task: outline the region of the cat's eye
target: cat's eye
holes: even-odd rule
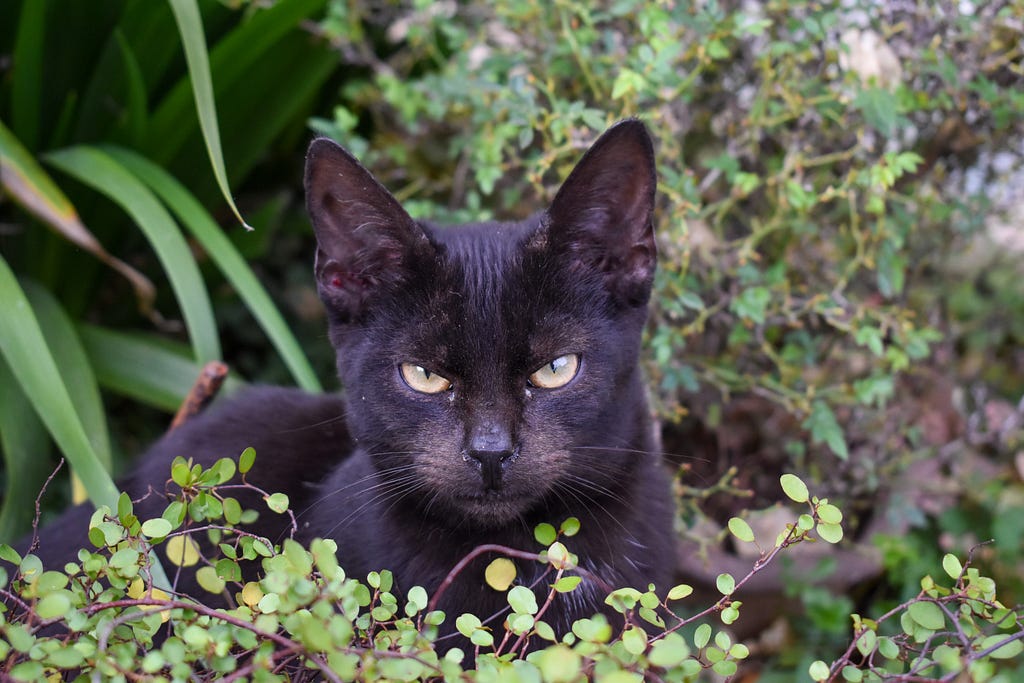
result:
[[[542,366],[529,376],[529,381],[532,386],[547,389],[554,389],[564,386],[575,377],[579,368],[579,356],[575,354],[567,354],[556,358]]]
[[[418,392],[428,394],[436,394],[448,390],[451,386],[451,382],[447,379],[420,366],[410,363],[403,363],[400,367],[401,375],[408,386]]]

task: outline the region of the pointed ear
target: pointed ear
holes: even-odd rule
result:
[[[644,125],[636,119],[628,119],[613,126],[598,139],[585,154],[560,189],[547,213],[548,235],[553,245],[559,245],[571,254],[573,268],[597,269],[604,277],[609,292],[621,303],[634,306],[645,304],[649,296],[656,263],[656,248],[652,221],[657,180],[652,143]]]
[[[367,303],[376,292],[395,287],[410,277],[416,256],[431,248],[429,241],[422,230],[393,197],[353,156],[328,138],[313,140],[307,154],[305,182],[307,208],[318,243],[315,272],[319,294],[330,311],[345,321],[357,319],[365,312]]]

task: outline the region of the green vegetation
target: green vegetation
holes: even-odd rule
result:
[[[205,361],[225,357],[240,380],[291,381],[316,391],[332,366],[308,277],[311,242],[299,190],[302,149],[312,130],[338,138],[416,214],[455,221],[488,216],[513,217],[544,203],[593,136],[620,117],[640,116],[655,135],[660,179],[658,226],[661,264],[648,340],[648,368],[669,454],[679,466],[680,532],[695,561],[683,610],[706,608],[736,566],[752,567],[760,553],[742,554],[748,536],[772,548],[781,475],[792,471],[829,502],[824,523],[840,508],[845,539],[834,553],[783,552],[772,604],[784,637],[736,636],[757,612],[747,594],[733,624],[676,633],[696,659],[666,663],[632,635],[606,643],[598,625],[536,667],[550,681],[592,653],[631,652],[626,670],[652,658],[683,677],[684,661],[742,662],[762,680],[870,680],[866,662],[909,672],[919,647],[940,667],[921,676],[951,680],[958,666],[970,667],[973,680],[1013,681],[1024,669],[1013,645],[994,639],[1023,630],[1018,614],[994,605],[994,586],[1006,606],[1023,603],[1024,513],[1024,295],[1021,187],[1024,131],[1024,6],[1017,2],[965,3],[941,13],[926,3],[707,2],[694,4],[542,2],[369,4],[336,0],[252,2],[18,0],[0,4],[0,441],[5,463],[0,539],[14,538],[31,524],[34,497],[53,466],[42,455],[57,445],[91,496],[124,518],[106,472],[119,469],[165,422],[140,406],[173,411]],[[280,641],[259,644],[230,626],[194,630],[210,616],[174,607],[193,640],[182,646],[216,671],[224,642],[271,653]],[[127,524],[125,545],[89,565],[96,577],[144,566],[149,536]],[[55,647],[29,644],[27,630],[6,625],[3,641],[37,663]],[[153,618],[118,625],[110,652],[123,657]],[[395,670],[367,669],[364,677],[415,678],[435,670],[384,657]],[[343,590],[329,572],[290,546],[282,554],[328,578],[316,590]],[[414,629],[395,626],[389,642],[420,648]],[[62,505],[67,488],[54,483],[48,505]],[[154,672],[194,659],[160,660],[152,654]],[[229,185],[253,233],[231,211]],[[874,560],[852,579],[853,557]],[[42,611],[82,597],[59,594]]]

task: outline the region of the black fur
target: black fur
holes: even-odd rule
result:
[[[630,119],[611,128],[587,152],[546,211],[520,223],[483,223],[443,228],[411,219],[395,199],[349,154],[326,138],[312,142],[307,160],[306,199],[318,242],[315,271],[345,392],[343,399],[272,388],[252,390],[188,423],[156,444],[124,486],[135,497],[151,486],[162,492],[172,458],[181,455],[208,463],[255,445],[258,459],[251,476],[263,489],[287,492],[299,514],[301,541],[324,535],[338,541],[340,562],[351,576],[390,568],[401,591],[420,584],[430,592],[466,553],[486,542],[534,551],[533,526],[574,516],[582,521],[581,533],[568,542],[585,567],[611,586],[669,587],[674,553],[670,488],[658,454],[637,355],[655,266],[652,214],[656,181],[651,142],[642,124]],[[486,586],[482,572],[490,557],[472,563],[442,599],[449,630],[462,611],[486,618],[506,606],[504,595]],[[604,607],[601,587],[586,580],[579,591],[556,602],[544,617],[560,632]],[[66,559],[67,550],[84,539],[88,514],[73,511],[43,533],[42,557],[49,566]],[[563,387],[546,390],[527,380],[539,368],[566,354],[579,354],[579,372]],[[453,382],[450,389],[433,395],[414,391],[400,374],[403,362],[420,366]],[[286,519],[264,511],[255,531],[276,540],[287,534]],[[536,562],[517,562],[520,582],[530,585],[543,567]],[[141,507],[156,515],[166,502],[152,495]],[[187,576],[184,589],[196,590]]]

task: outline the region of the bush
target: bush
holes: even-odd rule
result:
[[[101,506],[92,517],[89,539],[97,550],[84,550],[63,571],[43,571],[38,558],[0,545],[0,557],[17,567],[12,578],[0,567],[0,593],[11,610],[0,618],[0,655],[6,658],[5,671],[13,680],[35,680],[60,674],[130,681],[139,671],[154,680],[438,680],[514,681],[639,680],[648,673],[666,681],[695,681],[706,669],[723,676],[734,675],[750,649],[730,636],[727,626],[739,619],[743,603],[735,597],[744,584],[790,546],[819,538],[833,544],[842,537],[840,509],[813,495],[793,474],[781,477],[783,493],[809,511],[785,527],[746,576],[718,575],[719,599],[686,619],[673,612],[692,603],[693,586],[618,588],[605,601],[623,617],[623,624],[614,628],[603,614],[574,622],[571,633],[557,635],[542,617],[553,600],[567,600],[589,576],[569,547],[581,524],[571,517],[556,528],[544,523],[534,531],[541,551],[502,548],[485,573],[491,589],[507,593],[508,611],[504,616],[462,614],[453,620],[464,641],[440,643],[437,626],[454,617],[433,609],[449,581],[443,581],[432,597],[420,586],[395,594],[390,571],[371,572],[367,577],[347,577],[336,558],[333,541],[315,539],[308,549],[287,538],[279,547],[235,527],[256,514],[288,514],[287,497],[260,491],[268,510],[241,510],[235,497],[256,459],[250,448],[237,461],[222,459],[207,470],[178,458],[170,470],[178,493],[159,518],[139,520],[126,493],[120,496],[116,511]],[[952,588],[925,577],[920,595],[875,621],[854,616],[855,640],[835,664],[814,661],[808,672],[816,681],[842,674],[845,680],[921,680],[913,677],[969,671],[978,680],[989,678],[994,661],[1015,656],[1024,648],[1024,615],[997,602],[995,582],[948,554],[942,568],[955,583]],[[183,571],[194,571],[203,590],[230,596],[232,609],[218,610],[170,595],[154,583],[152,557],[156,545],[167,545],[166,556]],[[532,589],[513,584],[515,569],[508,556],[548,564],[547,599],[541,604]],[[240,561],[262,560],[262,580],[243,582]],[[728,526],[738,542],[755,543],[752,530],[736,517]],[[887,620],[900,616],[901,635],[879,635]],[[477,554],[474,550],[448,573],[451,579]]]

